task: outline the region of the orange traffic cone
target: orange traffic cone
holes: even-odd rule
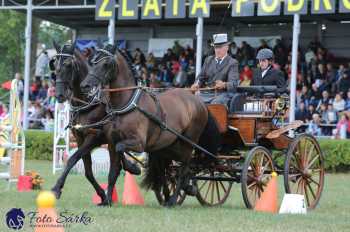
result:
[[[144,199],[140,191],[136,181],[133,175],[132,175],[128,172],[127,171],[124,180],[124,189],[122,199],[122,204],[125,205],[144,205]]]
[[[101,203],[101,199],[97,194],[96,192],[95,192],[92,198],[92,202],[96,205],[100,203]],[[118,201],[118,196],[115,186],[112,193],[112,201],[113,203],[117,203]],[[106,191],[108,187],[108,186],[109,185],[104,183],[100,185],[102,189]]]
[[[37,200],[38,214],[35,227],[35,232],[63,232],[64,230],[63,225],[60,225],[57,221],[58,216],[54,207],[55,207],[55,203],[56,199],[53,193],[49,191],[44,191],[39,193]]]
[[[257,201],[254,209],[257,211],[264,212],[276,213],[278,212],[277,199],[277,174],[276,172],[272,172],[272,177],[261,196]]]

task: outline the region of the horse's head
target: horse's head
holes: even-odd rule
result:
[[[53,43],[57,53],[53,61],[50,62],[50,69],[56,73],[56,95],[58,102],[62,103],[69,98],[73,91],[74,83],[79,76],[79,70],[80,72],[79,65],[77,61],[77,57],[75,54],[75,41],[72,45],[66,44],[61,47],[54,41]]]
[[[101,89],[101,87],[108,85],[112,81],[115,76],[117,72],[117,63],[115,54],[116,54],[116,45],[107,45],[102,49],[98,49],[94,57],[91,61],[93,66],[89,71],[87,76],[80,86],[83,91],[87,93],[91,96],[93,96],[98,93]]]

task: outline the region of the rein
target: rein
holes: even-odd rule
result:
[[[125,91],[138,89],[153,90],[162,90],[177,89],[181,89],[193,91],[191,88],[154,88],[148,87],[132,86],[132,87],[114,88],[101,89],[103,90],[101,91],[108,92],[121,92]],[[213,87],[209,87],[211,88],[199,88],[198,91],[204,91],[217,90],[217,88]]]

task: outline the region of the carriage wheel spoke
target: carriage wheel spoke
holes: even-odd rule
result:
[[[309,206],[310,206],[310,202],[309,197],[307,190],[307,186],[306,185],[308,184],[304,183],[304,194],[306,198],[307,204]]]
[[[221,186],[224,190],[224,191],[226,194],[227,190],[222,182],[223,181],[219,181],[219,182]]]
[[[220,202],[220,197],[221,199],[220,194],[219,185],[217,181],[214,183],[216,183],[217,195],[218,202]]]
[[[209,183],[205,196],[205,199],[207,199],[208,194],[212,183],[210,180]]]
[[[246,187],[249,189],[250,189],[257,184],[256,183],[255,181],[253,182],[248,186]]]
[[[307,157],[306,164],[308,164],[310,160],[310,157],[312,157],[312,153],[314,152],[315,147],[312,143],[313,146],[311,146],[310,150]]]
[[[260,159],[259,166],[259,171],[261,172],[264,170],[261,169],[263,165],[264,159],[265,157],[263,153],[259,153],[262,155]]]
[[[310,169],[313,165],[317,159],[317,158],[321,155],[317,154],[308,165],[308,167],[306,168]]]
[[[208,181],[206,180],[205,181],[204,180],[202,184],[199,188],[199,191],[203,188]]]
[[[262,173],[264,173],[266,169],[269,165],[270,163],[268,159],[267,162],[262,169]]]
[[[299,178],[295,184],[297,187],[295,194],[296,192],[298,194],[299,193],[299,189],[302,178]]]
[[[311,177],[308,177],[306,178],[315,184],[319,187],[321,185]]]
[[[316,199],[316,195],[309,182],[308,181],[307,186],[308,188],[310,193],[312,194],[313,199]]]
[[[290,179],[300,176],[301,176],[301,173],[296,173],[298,174],[289,174],[288,177]]]
[[[211,191],[211,204],[213,204],[214,200],[214,196],[215,190],[214,192],[215,185],[213,181]]]

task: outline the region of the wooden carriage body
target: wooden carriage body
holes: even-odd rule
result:
[[[212,105],[208,105],[208,109],[216,119],[221,133],[223,136],[223,143],[231,145],[237,148],[242,147],[248,147],[262,145],[271,149],[286,149],[292,140],[286,133],[289,129],[294,129],[300,126],[300,122],[296,122],[288,125],[283,123],[286,112],[286,109],[278,108],[277,104],[282,100],[275,98],[248,98],[243,108],[243,111],[240,111],[229,113],[226,106],[217,104]],[[279,120],[279,124],[275,126],[276,120]]]

